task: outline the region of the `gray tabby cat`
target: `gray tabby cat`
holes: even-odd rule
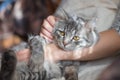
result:
[[[84,48],[88,48],[88,47],[92,48],[98,41],[99,39],[99,35],[96,29],[96,20],[97,20],[96,16],[91,19],[85,19],[81,17],[79,17],[75,15],[71,15],[67,13],[62,9],[61,11],[63,11],[64,17],[65,18],[62,18],[55,23],[55,28],[54,26],[53,32],[54,40],[56,44],[57,45],[62,49],[68,51],[77,51],[77,50],[79,51],[83,49]],[[78,76],[79,72],[80,62],[78,61],[61,61],[60,64],[62,65],[63,71],[63,75],[64,75],[66,80],[78,80]]]
[[[96,30],[96,24],[95,24],[97,19],[95,18],[97,17],[93,17],[93,18],[89,20],[85,20],[84,18],[76,16],[77,15],[71,15],[67,14],[64,10],[63,14],[64,12],[65,18],[63,19],[61,19],[56,22],[55,27],[53,31],[53,35],[58,46],[65,50],[76,50],[92,46],[96,44],[99,38],[99,35],[97,31]]]
[[[23,62],[23,63],[18,62],[14,51],[10,50],[4,53],[2,57],[2,62],[0,76],[0,80],[78,80],[78,76],[79,72],[80,62],[78,61],[61,61],[57,63],[52,63],[48,61],[44,60],[44,51],[45,47],[43,47],[47,44],[43,38],[39,36],[31,36],[33,37],[29,37],[28,43],[31,53],[31,57],[28,63],[28,64]],[[98,40],[98,34],[95,28],[95,26],[94,22],[96,19],[94,18],[90,20],[84,20],[83,18],[75,16],[71,16],[69,15],[65,12],[66,17],[65,19],[61,19],[56,22],[55,27],[53,31],[54,40],[57,45],[64,50],[81,50],[82,48],[89,47],[95,45]]]

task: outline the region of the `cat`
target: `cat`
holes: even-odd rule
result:
[[[63,10],[65,9],[60,10],[63,11],[64,15],[65,15],[64,19],[62,19],[58,20],[55,24],[55,26],[53,30],[53,35],[55,39],[55,41],[59,47],[65,50],[69,50],[67,51],[73,50],[71,51],[84,48],[89,47],[96,44],[97,43],[99,39],[99,35],[96,29],[96,24],[95,26],[97,19],[97,17],[96,16],[89,20],[85,20],[84,18],[76,16],[77,15],[72,15],[68,14]]]
[[[93,46],[98,42],[99,38],[99,34],[96,29],[96,27],[97,17],[95,16],[91,19],[87,19],[87,20],[82,17],[78,17],[77,15],[73,14],[71,15],[67,13],[64,9],[60,9],[64,16],[65,17],[61,17],[60,15],[60,20],[58,20],[55,24],[55,26],[53,30],[53,34],[52,34],[54,38],[54,42],[55,42],[57,46],[66,51],[79,51],[83,49],[84,48],[88,48],[92,49]],[[79,80],[75,77],[78,77],[80,64],[82,62],[78,61],[72,61],[68,60],[70,61],[60,61],[60,65],[61,63],[63,67],[63,73],[65,77],[66,80]],[[73,75],[75,76],[72,76]]]
[[[26,63],[21,63],[21,64],[17,61],[15,53],[13,50],[9,50],[3,54],[2,59],[0,76],[0,80],[78,80],[78,76],[79,72],[80,62],[78,61],[61,61],[57,63],[52,63],[48,61],[44,60],[44,52],[45,46],[47,43],[45,39],[40,36],[36,35],[38,36],[30,36],[28,41],[28,45],[31,52],[31,56],[29,62],[28,60],[28,64]],[[96,44],[99,38],[97,31],[96,31],[94,23],[96,19],[94,18],[90,20],[84,20],[84,18],[75,16],[72,16],[68,15],[64,10],[65,15],[66,15],[65,19],[61,19],[56,22],[53,31],[54,41],[56,45],[57,45],[64,50],[71,51],[80,50],[84,48],[92,46]]]

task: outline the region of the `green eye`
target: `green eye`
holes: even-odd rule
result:
[[[65,32],[61,31],[60,30],[60,35],[63,36],[65,36]]]
[[[79,36],[75,36],[72,38],[76,41],[77,41],[81,38]]]

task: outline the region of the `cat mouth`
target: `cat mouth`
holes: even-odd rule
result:
[[[72,48],[64,48],[65,51],[74,51],[74,49]]]
[[[72,51],[75,50],[75,47],[69,46],[70,45],[65,45],[64,48],[64,50],[68,51]]]
[[[71,44],[67,44],[65,45],[61,42],[62,43],[58,43],[58,46],[63,50],[67,51],[71,51],[75,50],[75,47],[71,46],[69,45]]]

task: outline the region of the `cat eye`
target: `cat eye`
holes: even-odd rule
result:
[[[60,30],[60,35],[64,36],[65,34],[65,32],[61,31]]]
[[[72,38],[76,41],[77,41],[81,38],[79,36],[75,36]]]

